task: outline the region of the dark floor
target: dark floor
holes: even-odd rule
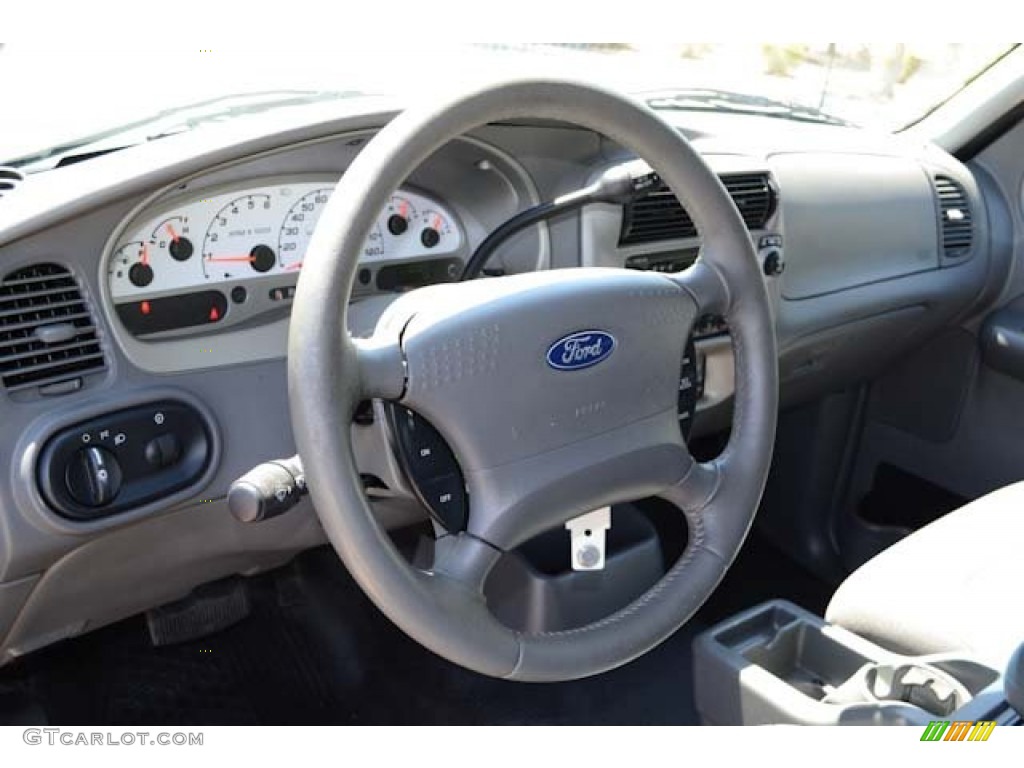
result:
[[[820,614],[831,591],[765,542],[753,536],[721,586],[695,619],[657,649],[617,671],[579,682],[539,685],[495,681],[461,669],[429,653],[395,628],[363,595],[328,548],[308,552],[285,570],[248,580],[253,611],[247,619],[202,641],[156,648],[151,646],[144,619],[137,617],[43,651],[0,672],[0,693],[7,691],[7,702],[31,703],[42,709],[51,724],[101,725],[304,724],[474,724],[694,724],[697,719],[692,698],[691,641],[697,633],[734,612],[770,598],[784,597]],[[0,722],[4,720],[4,695],[0,695]]]
[[[892,465],[883,463],[877,467],[871,488],[858,505],[858,513],[862,520],[877,526],[902,528],[912,531],[918,530],[946,514],[967,504],[968,499]]]

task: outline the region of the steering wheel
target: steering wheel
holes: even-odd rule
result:
[[[348,168],[322,214],[306,255],[292,310],[288,354],[289,399],[295,437],[317,514],[339,556],[370,599],[410,637],[452,662],[493,677],[530,681],[573,680],[615,668],[647,652],[684,624],[709,596],[735,557],[749,529],[766,481],[775,432],[778,387],[775,336],[766,291],[746,227],[720,181],[680,133],[647,108],[618,94],[593,86],[557,80],[522,80],[486,87],[442,103],[403,112],[378,133]],[[350,337],[345,314],[365,239],[393,191],[433,152],[451,140],[483,124],[518,118],[550,119],[585,126],[634,151],[657,171],[696,222],[703,239],[700,257],[692,267],[676,275],[621,269],[577,268],[431,286],[403,295],[389,307],[368,340]],[[602,506],[650,496],[660,496],[678,507],[689,528],[688,545],[678,561],[642,597],[600,621],[571,630],[530,634],[509,629],[488,612],[482,586],[499,556],[540,533]],[[350,440],[350,423],[358,402],[372,398],[397,401],[425,417],[445,436],[462,468],[471,504],[466,531],[437,538],[433,567],[423,571],[406,562],[377,524],[364,494]],[[694,461],[677,426],[678,375],[693,320],[707,312],[727,317],[735,356],[735,398],[730,440],[717,460]],[[548,353],[582,330],[596,333],[556,368]]]

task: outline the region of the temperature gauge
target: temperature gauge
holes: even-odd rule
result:
[[[160,251],[165,251],[176,261],[181,262],[188,261],[194,253],[194,247],[192,242],[189,238],[190,232],[189,219],[184,216],[174,216],[159,223],[150,236],[150,244]]]
[[[190,238],[191,230],[188,215],[176,215],[160,219],[136,230],[128,241],[122,242],[112,255],[108,268],[108,278],[112,295],[116,298],[132,297],[160,292],[193,282],[200,273],[200,268],[194,255],[195,249]]]
[[[195,191],[188,198],[178,189],[172,201],[125,223],[105,256],[102,268],[114,306],[126,305],[124,323],[138,335],[217,323],[221,328],[243,323],[271,310],[263,297],[274,303],[291,299],[312,239],[335,189],[335,178],[310,176],[276,180],[240,187]],[[362,244],[353,243],[347,257],[364,264],[357,277],[361,293],[409,289],[418,285],[450,280],[467,249],[457,212],[435,197],[403,185],[391,193],[373,221]],[[427,266],[403,269],[397,267],[415,263]],[[189,305],[190,296],[201,296]]]

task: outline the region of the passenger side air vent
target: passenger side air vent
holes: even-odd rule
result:
[[[105,360],[91,315],[74,277],[66,268],[53,264],[43,264],[22,269],[9,274],[0,281],[0,377],[7,391],[15,391],[35,386],[59,385],[88,373],[105,369]]]
[[[0,199],[12,193],[18,184],[20,184],[24,179],[23,175],[15,169],[7,167],[0,167]]]
[[[973,231],[972,216],[965,190],[960,183],[946,176],[936,176],[934,182],[940,208],[943,254],[949,258],[957,258],[967,255],[971,250]]]
[[[696,236],[697,231],[692,219],[662,181],[650,194],[625,206],[619,245],[629,245]],[[774,211],[776,203],[775,193],[766,173],[734,174],[722,176],[721,180],[737,206],[748,228],[752,230],[763,228]]]

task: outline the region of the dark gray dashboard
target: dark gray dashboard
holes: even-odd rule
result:
[[[0,492],[0,660],[179,597],[198,584],[225,574],[269,569],[324,538],[307,502],[286,516],[254,526],[237,523],[225,510],[227,485],[261,461],[293,454],[285,377],[286,303],[278,310],[198,333],[139,339],[119,322],[106,281],[109,263],[129,222],[182,196],[203,197],[205,190],[242,189],[269,179],[336,178],[397,105],[363,101],[293,111],[283,116],[227,123],[30,177],[0,204],[0,277],[43,263],[68,269],[80,288],[103,353],[103,365],[82,374],[76,387],[48,393],[37,386],[0,393],[0,462],[6,477]],[[752,233],[756,243],[780,241],[786,271],[766,277],[779,341],[783,405],[868,378],[906,349],[972,308],[997,262],[991,255],[984,202],[967,168],[935,147],[847,129],[749,117],[668,113],[720,174],[767,173],[776,197],[770,217]],[[114,517],[71,522],[55,513],[35,482],[39,448],[64,428],[164,398],[195,402],[207,419],[215,454],[193,484]],[[443,148],[407,182],[452,212],[464,234],[462,257],[507,217],[537,202],[576,189],[612,165],[632,159],[627,151],[589,132],[562,125],[491,125]],[[600,204],[521,233],[499,252],[494,265],[506,273],[584,265],[623,266],[631,257],[697,253],[699,236],[671,237],[638,245],[622,243],[623,208]],[[424,511],[396,459],[389,435],[379,419],[352,428],[361,471],[381,482],[368,492],[386,526],[424,517]],[[694,427],[698,435],[728,426],[732,370],[728,336],[718,333],[697,342],[706,380]],[[960,189],[971,236],[968,250],[954,254],[946,241],[950,210],[939,193],[942,178]],[[352,307],[353,332],[368,332],[393,297],[388,291],[366,291]]]

